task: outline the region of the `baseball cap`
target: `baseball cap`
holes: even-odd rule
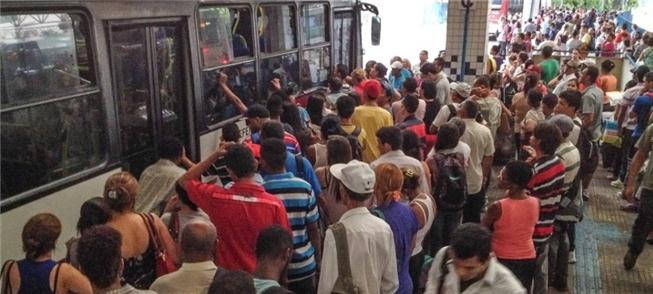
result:
[[[354,159],[348,163],[344,164],[341,163],[332,165],[329,169],[333,176],[340,180],[344,185],[346,187],[353,192],[360,194],[368,194],[373,192],[376,178],[374,172],[368,164]]]
[[[367,96],[372,98],[376,98],[380,96],[383,90],[383,87],[379,81],[375,79],[369,79],[361,83],[361,86],[364,92]]]
[[[247,118],[268,118],[270,117],[270,113],[267,109],[267,108],[259,104],[255,104],[250,106],[249,106],[245,114],[246,119]]]
[[[471,91],[471,87],[469,84],[462,82],[454,82],[450,84],[450,90],[455,92],[460,96],[464,98],[468,98],[470,95]]]
[[[559,128],[562,133],[564,133],[568,134],[573,130],[574,124],[571,118],[566,115],[560,114],[556,114],[549,119],[549,122],[555,125]]]
[[[391,64],[391,68],[394,69],[401,69],[403,68],[403,64],[399,61],[395,61]]]

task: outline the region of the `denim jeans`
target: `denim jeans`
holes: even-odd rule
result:
[[[430,255],[434,256],[441,248],[450,244],[450,238],[453,231],[460,225],[463,214],[462,210],[453,211],[443,210],[438,210],[436,217],[432,225],[431,230],[431,239],[429,250]]]
[[[510,259],[498,259],[499,262],[509,269],[513,273],[526,289],[530,290],[533,280],[536,264],[536,258],[530,259],[522,259],[518,260]]]
[[[631,237],[628,243],[629,250],[634,254],[638,255],[642,252],[648,235],[653,229],[653,190],[643,188],[641,193],[639,211],[634,223]]]
[[[480,219],[481,213],[486,202],[486,192],[484,188],[481,191],[475,194],[471,194],[467,196],[467,200],[463,209],[463,217],[462,222],[465,223],[469,222],[480,223]]]
[[[548,293],[548,261],[549,241],[535,245],[536,249],[536,266],[534,276],[533,289],[532,294],[544,294]]]
[[[560,221],[556,221],[554,233],[549,240],[549,248],[548,259],[549,282],[554,285],[559,286],[567,286],[569,254],[569,247],[568,230],[569,226],[575,223]]]

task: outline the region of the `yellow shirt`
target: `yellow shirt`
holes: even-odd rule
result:
[[[353,124],[364,130],[367,135],[367,140],[368,144],[363,151],[363,161],[369,163],[377,159],[380,155],[379,144],[375,133],[382,127],[389,127],[393,126],[393,122],[392,117],[388,111],[382,108],[377,106],[361,105],[356,108],[352,117]]]

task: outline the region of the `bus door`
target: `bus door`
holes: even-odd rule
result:
[[[136,23],[109,22],[109,35],[114,94],[116,100],[121,149],[122,167],[138,178],[146,167],[157,160],[158,141],[165,136],[174,136],[181,140],[188,148],[190,138],[188,131],[186,97],[190,97],[189,90],[186,86],[188,79],[187,59],[188,45],[185,41],[184,23],[180,18],[158,22]]]

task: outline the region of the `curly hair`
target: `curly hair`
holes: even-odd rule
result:
[[[108,288],[111,284],[117,280],[121,265],[121,252],[122,236],[118,231],[106,225],[101,225],[90,228],[80,239],[78,245],[78,257],[82,272],[91,282],[96,287],[102,289]]]

